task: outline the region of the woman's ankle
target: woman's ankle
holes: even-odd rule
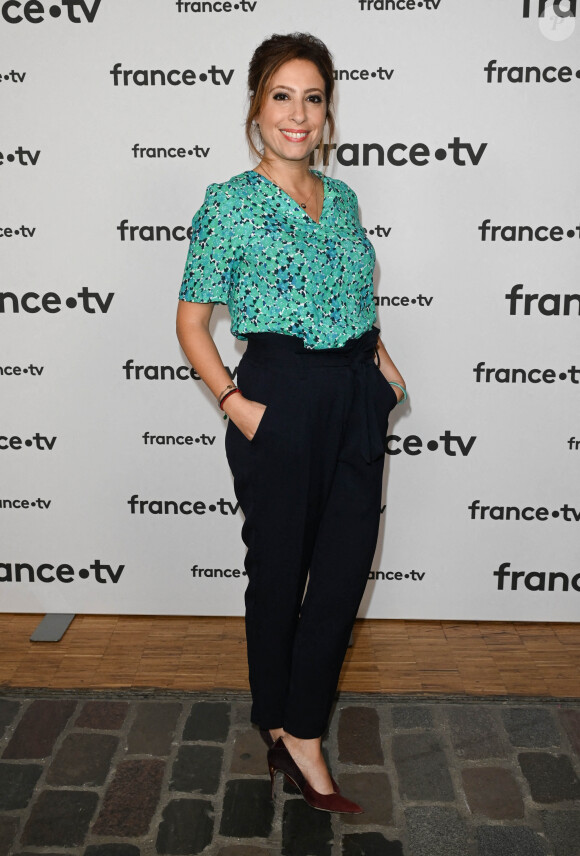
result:
[[[284,737],[285,733],[283,728],[277,728],[275,729],[269,729],[269,732],[273,740],[275,741],[280,737]]]
[[[284,732],[283,737],[289,749],[292,746],[307,757],[316,758],[321,755],[321,738],[306,739],[297,737],[287,732]]]

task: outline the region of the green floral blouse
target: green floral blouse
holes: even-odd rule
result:
[[[251,332],[272,332],[301,337],[308,349],[339,348],[352,338],[357,338],[372,327],[376,315],[373,297],[374,250],[359,222],[357,196],[345,183],[313,170],[324,182],[324,204],[318,224],[288,195],[276,185],[256,172],[249,170],[221,184],[210,184],[203,204],[193,218],[191,238],[179,298],[186,301],[226,303],[229,307],[232,334],[242,340]]]

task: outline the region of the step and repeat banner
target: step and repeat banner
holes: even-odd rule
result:
[[[380,540],[360,615],[385,618],[577,621],[580,617],[580,164],[580,29],[574,0],[211,0],[0,0],[0,392],[0,610],[16,612],[50,612],[242,615],[245,583],[242,522],[223,448],[226,422],[176,342],[175,313],[193,214],[202,202],[206,186],[253,167],[243,135],[248,60],[257,44],[274,32],[309,31],[324,39],[335,56],[337,85],[338,144],[325,152],[325,169],[357,190],[362,222],[377,250],[376,305],[384,342],[406,378],[411,398],[390,419]],[[216,308],[214,330],[225,363],[234,379],[245,346],[231,338],[226,308]]]

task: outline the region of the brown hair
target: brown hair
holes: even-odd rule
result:
[[[334,73],[332,56],[323,42],[311,34],[305,33],[293,33],[286,35],[275,34],[260,44],[255,51],[249,64],[248,83],[250,102],[245,125],[246,136],[251,152],[261,159],[263,154],[256,145],[254,120],[261,110],[265,102],[272,77],[283,64],[294,59],[306,59],[316,66],[324,81],[327,111],[326,122],[328,133],[328,143],[332,142],[335,129],[335,122],[333,112]],[[317,151],[320,157],[322,147]]]

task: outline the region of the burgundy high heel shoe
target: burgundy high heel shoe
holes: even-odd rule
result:
[[[269,749],[273,746],[275,742],[271,735],[269,730],[265,729],[259,728],[259,732],[264,742]],[[331,775],[331,781],[333,786],[334,792],[338,794],[340,793],[340,789],[338,785]],[[290,784],[294,782],[287,776],[286,777]]]
[[[295,784],[308,804],[315,809],[333,812],[349,813],[356,814],[363,813],[363,809],[355,803],[347,799],[336,791],[330,794],[320,794],[312,788],[290,754],[281,736],[268,751],[268,762],[270,773],[273,798],[274,794],[274,785],[276,772],[281,772]],[[333,788],[335,784],[333,779]]]

